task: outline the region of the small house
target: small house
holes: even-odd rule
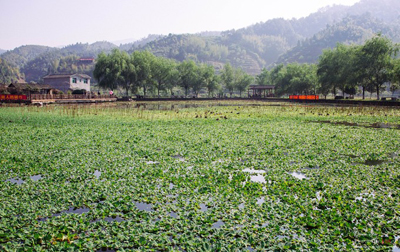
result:
[[[90,91],[90,83],[91,77],[85,74],[53,74],[43,77],[44,83],[46,85],[48,85],[55,89],[57,89],[64,92],[65,93],[69,91],[79,90],[83,90]]]

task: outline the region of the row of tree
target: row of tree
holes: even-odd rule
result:
[[[137,94],[142,91],[144,96],[148,95],[149,90],[155,93],[159,96],[162,91],[174,96],[173,88],[178,87],[183,89],[186,97],[190,92],[197,97],[202,89],[206,89],[209,97],[223,93],[223,87],[232,95],[234,91],[238,91],[241,95],[253,81],[253,77],[246,73],[241,69],[234,69],[230,64],[226,64],[219,75],[216,74],[214,67],[204,64],[197,64],[191,60],[187,60],[180,63],[173,60],[162,57],[157,57],[148,51],[135,51],[131,54],[115,49],[109,54],[101,53],[98,56],[93,75],[100,87],[113,90],[119,88],[124,90],[127,97],[130,93]]]
[[[285,66],[281,64],[275,67],[270,71],[263,69],[262,73],[257,76],[257,82],[262,85],[268,84],[275,85],[275,93],[279,96],[286,94],[321,94],[327,96],[330,92],[336,96],[340,90],[344,94],[355,95],[358,89],[362,88],[363,100],[365,97],[365,92],[376,93],[379,100],[380,93],[385,87],[386,82],[391,84],[390,88],[392,92],[399,89],[400,75],[400,60],[396,58],[398,50],[398,46],[388,39],[378,35],[367,41],[362,45],[349,45],[339,44],[333,49],[325,50],[321,56],[317,64],[302,64],[292,63]]]

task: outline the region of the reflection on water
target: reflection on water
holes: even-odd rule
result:
[[[262,183],[266,183],[266,181],[263,175],[259,174],[260,175],[252,176],[250,178],[252,182],[255,182]]]
[[[250,103],[236,103],[238,104],[232,103],[209,103],[205,102],[193,103],[184,102],[178,103],[174,103],[168,102],[170,103],[122,103],[117,107],[127,109],[132,108],[130,109],[153,110],[161,110],[165,111],[170,110],[174,110],[194,108],[217,107],[270,107],[289,106],[287,105],[280,104],[274,103],[264,103],[260,104]]]
[[[186,159],[182,156],[178,154],[179,155],[171,156],[175,159],[177,159],[177,161],[184,162],[185,160]]]
[[[61,216],[63,214],[81,214],[89,212],[91,210],[88,208],[79,208],[71,207],[67,210],[63,211],[62,212],[53,214],[51,217],[39,218],[38,221],[43,222],[43,221],[47,221],[49,218],[54,217]]]
[[[226,224],[222,221],[220,220],[218,221],[212,225],[212,228],[217,229],[222,228],[220,227]]]
[[[395,245],[396,246],[394,246],[392,251],[395,252],[400,252],[400,247],[399,247]],[[395,244],[398,240],[399,242],[400,236],[396,236],[395,239]]]
[[[367,124],[363,124],[350,122],[342,121],[310,121],[308,122],[315,123],[328,124],[335,125],[339,125],[357,127],[371,128],[380,129],[400,129],[400,125],[396,124],[382,123],[376,122],[378,123]]]
[[[35,176],[30,176],[30,177],[33,181],[37,181],[43,178],[42,177],[41,175],[33,175]]]
[[[126,220],[122,218],[117,216],[118,217],[107,217],[103,219],[97,219],[94,221],[92,221],[92,223],[101,222],[99,221],[114,222],[122,222],[126,221]]]
[[[101,176],[102,172],[97,170],[94,172],[94,177],[95,175],[98,180],[100,176]]]
[[[145,211],[149,212],[154,211],[152,208],[153,207],[152,204],[143,203],[141,202],[137,202],[133,201],[133,202],[140,211]]]
[[[291,172],[293,173],[288,173],[298,179],[302,180],[303,179],[308,179],[304,174],[295,172]]]
[[[257,205],[262,205],[265,201],[265,197],[260,197],[262,198],[258,198],[257,201]]]
[[[363,163],[366,165],[370,166],[374,166],[382,164],[388,161],[382,160],[367,160]]]
[[[146,164],[157,164],[160,162],[154,161],[146,161]]]
[[[170,216],[174,218],[178,218],[178,214],[175,212],[170,212],[169,215]]]
[[[9,183],[20,185],[24,183],[25,181],[21,179],[15,178],[17,179],[12,178],[10,179],[5,180],[5,182],[11,182]]]
[[[104,248],[96,250],[96,252],[116,252],[116,250],[108,248]]]
[[[204,204],[200,204],[200,211],[202,212],[206,212],[208,209],[208,207]]]
[[[263,170],[256,170],[247,168],[242,171],[245,172],[246,172],[254,174],[262,174],[267,172]]]
[[[70,214],[81,214],[89,212],[91,210],[88,208],[78,208],[72,207],[67,210],[53,215],[54,216],[59,216],[63,214],[63,213]]]

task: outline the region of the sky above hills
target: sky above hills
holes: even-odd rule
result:
[[[360,0],[241,0],[99,0],[0,0],[0,29],[1,33],[0,48],[10,50],[23,45],[43,45],[57,47],[78,43],[92,43],[97,41],[124,42],[145,37],[149,34],[166,34],[195,33],[205,31],[220,31],[243,28],[256,23],[266,21],[270,19],[282,17],[287,19],[304,17],[326,6],[335,4],[352,5]]]

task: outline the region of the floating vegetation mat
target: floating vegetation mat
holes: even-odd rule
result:
[[[248,104],[240,103],[217,104],[211,103],[189,104],[149,103],[145,106],[134,104],[104,104],[85,106],[0,107],[0,251],[399,251],[400,221],[400,112],[399,108],[305,106],[289,104],[271,107],[255,101]]]

